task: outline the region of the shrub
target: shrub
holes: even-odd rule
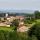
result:
[[[40,24],[38,23],[36,24],[32,27],[30,29],[28,32],[28,34],[31,38],[33,34],[34,35],[36,36],[38,40],[40,40]]]
[[[32,39],[36,40],[36,37],[34,35],[32,38],[29,36],[28,36],[27,32],[19,33],[21,32],[13,31],[8,31],[0,30],[0,40],[34,40]]]
[[[17,30],[18,25],[19,27],[19,22],[16,18],[16,20],[14,20],[10,26],[13,27],[14,30]]]

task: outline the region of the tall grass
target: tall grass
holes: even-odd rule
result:
[[[35,36],[31,37],[28,36],[27,32],[22,33],[14,31],[9,31],[11,32],[8,31],[0,30],[0,40],[35,40],[37,38]]]

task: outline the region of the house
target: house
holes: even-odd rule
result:
[[[16,17],[10,16],[6,18],[8,19],[7,20],[10,22],[11,22],[16,19],[14,18]]]
[[[5,27],[10,27],[10,25],[4,23],[0,23],[0,26],[4,27],[7,26]]]
[[[22,20],[26,17],[23,16],[16,16],[16,19]]]

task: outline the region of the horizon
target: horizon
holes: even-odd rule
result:
[[[35,11],[39,11],[40,12],[39,10],[13,10],[15,9],[11,10],[7,9],[8,10],[0,10],[0,13],[3,13],[1,12],[5,13],[9,12],[10,13],[25,13],[30,14],[34,14]]]
[[[0,10],[0,12],[8,12],[19,13],[34,13],[34,11],[32,10]]]

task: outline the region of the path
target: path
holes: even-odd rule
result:
[[[22,26],[18,29],[16,30],[19,32],[24,32],[29,30],[29,28],[30,28],[34,25],[36,24],[34,23],[32,24],[30,24],[30,25],[26,27],[27,26]]]

